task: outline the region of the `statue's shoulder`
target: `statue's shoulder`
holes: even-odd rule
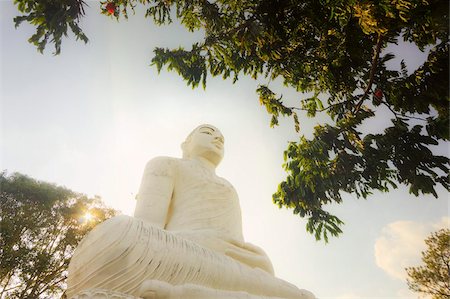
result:
[[[226,179],[220,176],[217,176],[217,177],[223,185],[224,185],[231,189],[236,193],[236,191],[233,185]]]
[[[163,164],[172,165],[178,163],[182,159],[178,158],[165,156],[157,156],[159,157],[155,157],[149,160],[147,164]]]
[[[181,159],[172,157],[163,156],[159,156],[159,157],[152,158],[152,159],[148,161],[145,167],[145,172],[148,172],[159,175],[170,175],[174,173],[179,164]]]

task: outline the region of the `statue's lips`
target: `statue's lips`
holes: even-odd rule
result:
[[[213,142],[214,145],[219,148],[222,149],[224,145],[223,143],[219,141],[217,141]]]

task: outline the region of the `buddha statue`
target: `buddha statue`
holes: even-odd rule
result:
[[[315,298],[312,294],[274,276],[272,264],[263,249],[244,241],[239,201],[236,191],[228,181],[216,175],[215,170],[224,156],[224,137],[218,129],[211,125],[200,125],[190,134],[182,145],[183,158],[160,157],[150,160],[146,165],[138,194],[134,217],[123,215],[116,216],[98,225],[80,242],[70,262],[67,293],[68,298],[89,298],[90,290],[105,290],[115,293],[117,298],[142,298],[147,299],[178,298],[195,299],[224,298],[260,299],[293,298],[310,299]]]

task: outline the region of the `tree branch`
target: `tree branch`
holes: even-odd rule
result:
[[[17,285],[16,285],[3,290],[1,294],[3,294],[5,292],[18,288],[24,285],[26,283],[22,283]]]
[[[423,121],[427,121],[426,119],[418,117],[410,116],[405,115],[397,112],[391,108],[389,104],[384,101],[381,102],[393,113],[396,118],[396,120],[399,116],[408,118],[409,119],[414,119]]]
[[[14,273],[14,270],[12,269],[10,270],[4,274],[0,281],[0,286],[4,285],[5,289],[7,287]],[[0,298],[2,298],[1,296],[5,290],[4,288],[0,293]],[[6,278],[6,282],[4,284],[3,282]]]
[[[354,114],[358,112],[362,104],[369,93],[373,84],[374,79],[378,62],[380,51],[381,53],[381,46],[383,42],[382,35],[378,33],[376,48],[375,46],[374,54],[372,59],[370,72],[369,75],[369,79],[368,83],[360,100],[355,107],[354,112]]]
[[[68,277],[66,276],[61,277],[59,280],[58,280],[54,282],[50,285],[51,284],[47,284],[47,286],[46,286],[41,290],[40,291],[38,294],[39,295],[43,294],[48,289],[51,287],[55,286],[59,283],[63,281]]]
[[[351,98],[350,100],[348,100],[334,104],[332,104],[322,109],[316,109],[315,112],[323,112],[329,110],[331,108],[341,105],[351,102],[352,102]],[[285,107],[292,110],[303,111],[309,111],[309,109],[301,108],[291,106],[293,107]]]

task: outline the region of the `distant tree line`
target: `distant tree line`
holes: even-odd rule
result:
[[[68,265],[75,248],[84,235],[88,232],[97,224],[115,215],[117,211],[106,207],[98,197],[90,198],[84,195],[56,185],[36,180],[18,173],[8,175],[4,171],[0,175],[0,298],[54,298],[59,297],[64,293]]]

